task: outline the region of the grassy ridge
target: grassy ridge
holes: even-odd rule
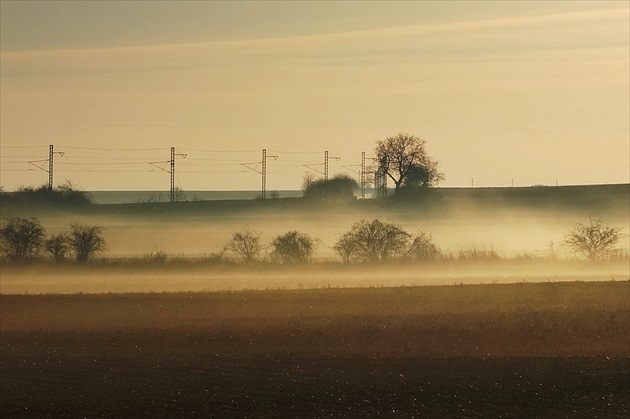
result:
[[[616,184],[614,185],[591,185],[548,187],[494,188],[433,188],[410,195],[398,196],[392,195],[384,199],[357,200],[341,204],[333,202],[315,202],[298,198],[287,198],[260,200],[219,200],[215,201],[167,202],[92,205],[56,210],[91,214],[134,215],[183,213],[222,214],[240,212],[262,211],[262,214],[280,211],[293,211],[316,212],[328,208],[338,211],[343,207],[349,212],[358,211],[406,211],[413,208],[422,212],[442,214],[446,211],[457,211],[463,209],[482,211],[492,211],[500,209],[512,209],[568,211],[586,214],[617,213],[630,210],[630,184]],[[52,209],[42,204],[24,206],[6,201],[3,205],[3,217],[23,214],[25,212],[36,214]]]
[[[414,195],[400,196],[392,195],[385,199],[373,199],[353,201],[341,204],[337,202],[314,202],[297,198],[271,199],[266,200],[208,201],[142,204],[123,204],[101,205],[92,208],[98,213],[121,214],[164,213],[198,213],[221,214],[225,213],[259,211],[263,214],[286,211],[316,212],[327,209],[351,213],[356,211],[377,212],[405,212],[410,210],[437,215],[459,211],[463,209],[481,212],[503,210],[565,211],[587,214],[612,213],[627,213],[630,209],[630,184],[604,185],[516,188],[438,188],[426,190]]]

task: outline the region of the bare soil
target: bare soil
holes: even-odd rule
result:
[[[4,417],[301,417],[627,417],[630,410],[630,287],[628,281],[459,286],[157,294],[0,295],[0,414]]]

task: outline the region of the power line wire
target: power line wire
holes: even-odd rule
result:
[[[257,153],[261,151],[259,150],[227,150],[205,149],[196,149],[182,148],[178,148],[178,150],[183,151],[205,152],[212,153],[252,153],[256,152]]]
[[[6,146],[0,147],[1,150],[1,148],[8,149],[17,149],[36,148],[45,148],[49,146],[47,145],[42,145],[40,146]]]
[[[284,154],[321,154],[321,151],[310,151],[306,152],[290,151],[289,151],[270,150],[268,151],[270,152]]]
[[[58,148],[73,149],[84,150],[107,151],[160,151],[169,150],[169,148],[111,148],[89,147],[83,147],[69,146],[59,145]]]

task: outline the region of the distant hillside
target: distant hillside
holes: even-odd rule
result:
[[[459,212],[492,214],[492,212],[522,210],[530,212],[547,212],[552,211],[571,212],[586,216],[600,217],[610,215],[628,218],[630,211],[630,184],[576,186],[493,188],[435,188],[422,191],[416,194],[401,196],[392,194],[386,198],[349,201],[345,203],[335,203],[306,201],[300,198],[254,199],[192,201],[171,203],[167,202],[159,202],[124,204],[107,204],[57,209],[55,211],[67,211],[90,214],[133,216],[141,216],[145,214],[158,214],[179,216],[185,214],[201,216],[206,215],[249,213],[280,213],[284,211],[319,212],[333,211],[337,214],[360,212],[365,215],[383,217],[390,213],[424,213],[428,216],[455,215]],[[2,204],[2,217],[34,214],[51,211],[51,208],[27,206],[22,205],[16,206],[10,205]]]
[[[382,217],[389,213],[424,213],[428,216],[438,216],[448,213],[455,216],[459,211],[487,213],[506,210],[547,211],[573,212],[587,216],[604,216],[610,214],[617,217],[630,214],[630,184],[610,185],[510,188],[437,188],[426,190],[411,196],[401,196],[391,195],[383,199],[356,200],[345,203],[309,202],[299,198],[284,198],[261,200],[231,200],[141,204],[97,205],[92,209],[98,213],[137,214],[151,213],[176,214],[188,213],[193,214],[233,214],[241,212],[256,212],[261,214],[288,211],[314,212],[331,211],[338,214],[360,212]]]
[[[621,210],[630,211],[630,184],[617,184],[613,185],[593,185],[577,186],[501,188],[447,188],[434,190],[452,205],[465,204],[488,208],[501,207],[510,207],[515,208],[522,207],[530,209],[544,209],[605,210]]]

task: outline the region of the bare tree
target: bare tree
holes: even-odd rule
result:
[[[431,235],[421,230],[414,238],[411,244],[408,252],[408,256],[419,261],[428,261],[437,259],[442,253],[438,246],[434,243]]]
[[[281,263],[305,263],[310,261],[318,240],[312,237],[307,234],[296,231],[291,231],[276,237],[271,244],[273,249],[271,255],[273,259]]]
[[[348,232],[341,236],[332,248],[341,256],[343,263],[349,263],[355,254],[358,247],[358,243],[355,235]]]
[[[615,245],[622,237],[620,228],[610,227],[603,223],[602,219],[597,219],[589,218],[589,224],[577,224],[570,230],[566,234],[562,243],[577,253],[584,255],[591,261],[595,261],[604,257],[607,253],[611,251]]]
[[[413,187],[429,187],[434,185],[439,181],[444,179],[444,174],[438,170],[439,163],[431,158],[428,154],[425,149],[426,140],[421,139],[413,135],[405,133],[400,133],[393,137],[389,137],[381,141],[377,141],[375,152],[379,161],[387,160],[387,175],[391,178],[395,185],[395,190],[398,191],[402,186]]]
[[[407,251],[409,240],[412,237],[398,226],[390,223],[385,223],[377,219],[370,221],[362,220],[352,226],[351,230],[342,235],[333,248],[341,255],[342,259],[346,262],[353,260],[369,262],[376,262],[385,261],[397,256],[403,256]]]
[[[63,262],[65,259],[71,248],[70,239],[67,233],[63,232],[65,233],[54,234],[49,237],[44,243],[44,247],[48,253],[52,256],[55,262]]]
[[[36,218],[25,218],[16,217],[9,219],[5,219],[0,226],[0,245],[2,252],[6,254],[9,259],[14,260],[25,260],[37,256],[41,249],[44,239],[46,233],[44,228]]]
[[[70,240],[70,244],[75,254],[77,262],[82,263],[86,263],[90,257],[97,253],[105,250],[106,246],[104,235],[104,228],[97,226],[89,226],[76,223],[71,225]]]
[[[302,178],[302,191],[305,192],[310,189],[315,182],[316,182],[316,175],[310,172],[308,172],[304,174]]]
[[[225,249],[233,252],[237,254],[247,262],[251,262],[256,259],[264,248],[260,240],[260,233],[252,231],[248,228],[241,230],[234,233],[231,240],[225,245]]]

